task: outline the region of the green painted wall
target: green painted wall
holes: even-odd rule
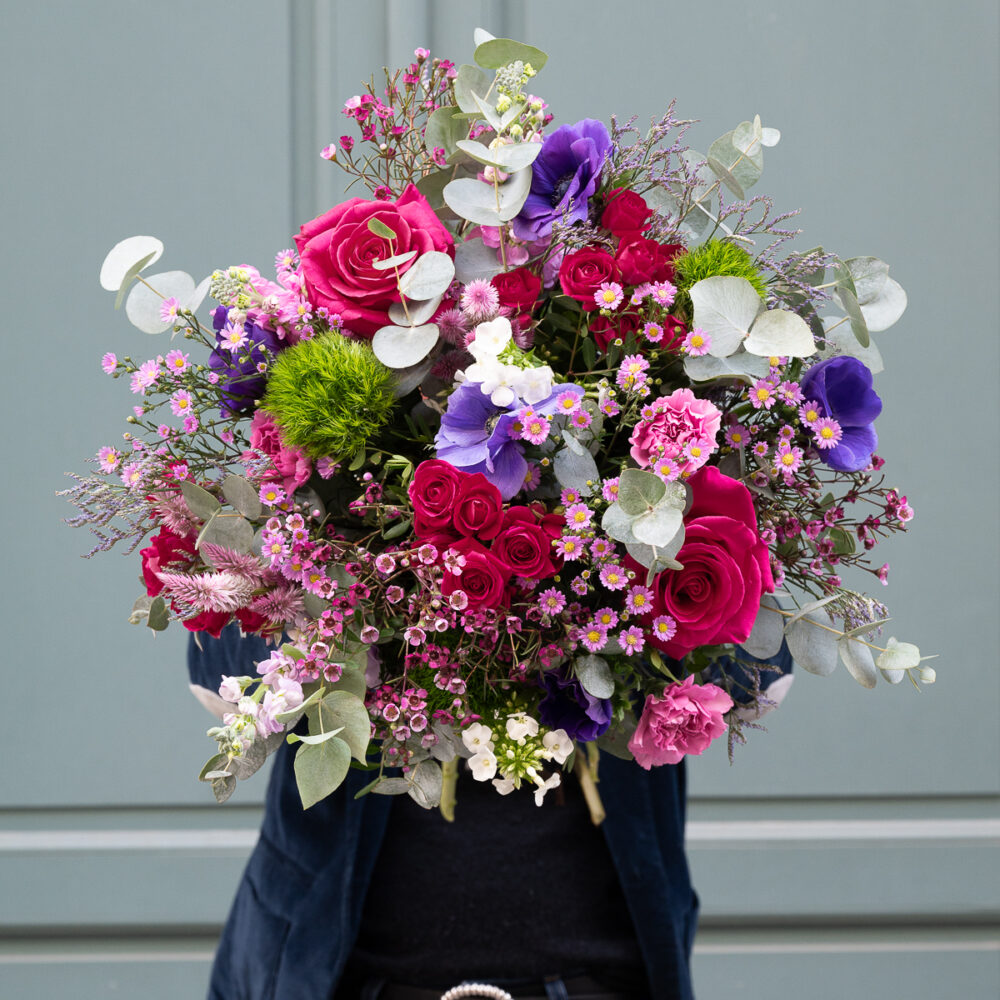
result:
[[[268,263],[301,221],[330,206],[343,188],[317,150],[344,130],[340,104],[382,62],[402,63],[418,43],[463,62],[476,24],[532,41],[551,54],[537,87],[561,120],[635,113],[647,120],[675,97],[681,114],[702,119],[690,135],[699,148],[754,112],[784,132],[760,186],[783,208],[802,207],[803,244],[883,257],[909,293],[910,311],[879,339],[888,370],[876,381],[886,407],[879,426],[888,472],[918,510],[910,537],[883,546],[893,569],[886,599],[897,616],[889,631],[940,654],[937,685],[921,694],[905,688],[862,691],[842,672],[826,680],[802,675],[785,705],[729,766],[721,746],[694,764],[690,855],[705,914],[695,964],[700,997],[996,997],[1000,991],[1000,672],[998,668],[997,524],[998,14],[988,0],[826,5],[779,0],[753,5],[727,0],[707,5],[582,0],[172,1],[40,0],[3,9],[0,54],[3,231],[5,467],[5,718],[0,739],[0,997],[197,997],[203,992],[211,949],[258,822],[263,779],[220,809],[193,778],[209,751],[206,717],[187,692],[181,632],[156,638],[124,624],[137,589],[137,562],[113,554],[82,562],[86,537],[62,526],[61,474],[125,431],[128,390],[109,384],[96,363],[105,350],[138,355],[160,349],[128,325],[96,282],[100,260],[115,240],[142,231],[160,236],[168,246],[162,265],[202,275],[221,263]]]

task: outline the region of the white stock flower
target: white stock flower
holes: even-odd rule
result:
[[[558,729],[544,733],[542,741],[545,748],[556,763],[562,764],[566,761],[573,750],[573,744],[565,730]]]
[[[552,393],[553,381],[553,371],[548,365],[535,368],[520,369],[520,378],[515,386],[518,395],[529,405],[534,405],[549,397]]]
[[[509,794],[514,790],[515,786],[514,780],[509,777],[500,777],[498,778],[493,778],[492,783],[497,792],[501,795],[505,795]]]
[[[534,793],[536,807],[543,804],[544,797],[547,791],[560,785],[561,781],[560,773],[556,772],[543,781],[536,777],[535,780],[538,785]]]
[[[497,772],[497,759],[491,751],[485,749],[470,758],[469,765],[474,777],[476,781],[485,781],[489,780],[495,776]]]
[[[509,715],[506,721],[506,729],[508,736],[512,739],[520,741],[527,737],[535,737],[540,729],[537,720],[522,712]]]
[[[492,732],[488,726],[480,723],[475,723],[462,731],[462,739],[467,749],[475,753],[486,751],[492,753],[494,746],[492,739]]]
[[[237,677],[222,675],[222,682],[219,688],[219,696],[225,701],[234,703],[238,702],[242,694],[242,688]]]
[[[480,362],[487,357],[497,358],[510,343],[512,339],[512,328],[509,319],[501,317],[480,324],[475,327],[475,337],[466,349]]]

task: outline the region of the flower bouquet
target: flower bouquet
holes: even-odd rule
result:
[[[144,362],[104,355],[104,372],[127,380],[136,399],[123,446],[100,448],[96,472],[65,491],[105,551],[118,542],[141,551],[144,588],[129,621],[162,631],[172,621],[216,637],[227,624],[267,638],[274,649],[252,676],[226,677],[219,692],[227,707],[202,776],[221,801],[283,741],[299,744],[294,767],[305,808],[330,794],[353,766],[371,770],[370,793],[408,795],[450,813],[458,761],[503,794],[527,785],[538,802],[574,766],[589,789],[599,746],[649,767],[679,761],[728,731],[731,746],[768,700],[762,678],[784,642],[804,670],[827,676],[840,660],[860,684],[934,681],[915,645],[879,637],[887,608],[843,583],[845,567],[887,581],[870,550],[913,517],[905,496],[884,483],[874,424],[882,409],[872,378],[883,366],[872,337],[901,316],[907,299],[880,259],[789,248],[796,233],[768,197],[748,195],[780,133],[754,117],[697,153],[673,104],[643,132],[630,120],[555,125],[535,82],[547,59],[539,49],[477,30],[474,64],[458,66],[418,48],[413,63],[347,101],[342,111],[361,135],[344,135],[321,153],[367,190],[308,222],[276,258],[274,279],[246,263],[217,270],[198,285],[184,271],[148,272],[164,249],[153,237],[131,237],[110,251],[100,278],[142,332],[171,335],[171,345]]]

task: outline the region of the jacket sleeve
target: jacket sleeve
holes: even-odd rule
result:
[[[780,705],[787,693],[793,680],[793,659],[784,639],[779,651],[771,657],[760,659],[740,648],[737,658],[725,657],[702,673],[705,680],[716,683],[726,688],[736,704],[738,714],[747,721],[756,721]],[[755,693],[758,684],[761,697],[755,706]]]
[[[191,634],[188,645],[187,660],[191,692],[207,710],[221,719],[223,713],[232,710],[232,706],[221,699],[218,692],[223,676],[256,676],[256,663],[268,658],[270,650],[264,640],[256,636],[244,636],[237,625],[230,625],[223,630],[218,640],[205,633]]]

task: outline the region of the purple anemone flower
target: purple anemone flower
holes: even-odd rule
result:
[[[251,410],[256,400],[263,396],[266,386],[265,376],[258,371],[258,364],[272,358],[288,344],[279,340],[277,333],[247,321],[243,327],[248,342],[235,352],[231,352],[222,346],[220,333],[225,326],[229,311],[226,306],[219,306],[213,312],[213,326],[216,332],[217,344],[209,358],[209,367],[219,375],[219,385],[223,390],[230,411],[237,413]]]
[[[612,720],[612,708],[610,700],[597,698],[588,693],[575,677],[567,676],[565,667],[545,672],[542,676],[541,683],[546,692],[539,703],[539,718],[542,724],[551,729],[564,728],[570,739],[591,742],[607,731]]]
[[[821,453],[822,461],[837,471],[857,472],[867,467],[878,442],[873,422],[881,412],[882,401],[872,388],[873,377],[871,372],[859,359],[849,356],[837,356],[820,362],[810,367],[800,381],[800,386],[805,398],[817,402],[822,415],[836,420],[842,430],[842,438],[836,446]]]
[[[536,241],[551,234],[554,221],[562,218],[569,205],[569,221],[584,221],[588,214],[588,200],[596,191],[604,164],[611,147],[610,137],[603,123],[593,119],[584,119],[574,124],[561,126],[544,139],[541,150],[533,164],[530,192],[513,225],[515,235],[521,240]]]
[[[479,382],[464,382],[451,393],[435,441],[437,457],[468,473],[481,472],[499,489],[504,500],[509,500],[524,487],[529,465],[524,455],[524,442],[511,436],[511,429],[517,420],[517,413],[525,404],[517,397],[506,407],[497,406],[482,390]],[[556,412],[558,395],[568,391],[583,395],[583,388],[571,383],[560,383],[547,398],[532,406],[535,412],[550,417]]]

